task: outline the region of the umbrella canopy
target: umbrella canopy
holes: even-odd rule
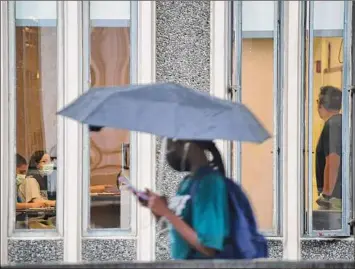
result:
[[[216,139],[244,141],[260,143],[271,137],[262,125],[246,106],[240,103],[234,103],[173,83],[158,83],[156,84],[132,85],[117,87],[92,88],[58,113],[60,115],[68,117],[83,123],[91,125],[124,129],[149,133],[156,135],[185,140],[212,140]]]

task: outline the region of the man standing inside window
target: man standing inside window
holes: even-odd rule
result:
[[[332,86],[325,86],[320,89],[319,99],[317,100],[318,106],[318,112],[320,117],[325,123],[318,142],[316,150],[316,177],[318,192],[317,204],[323,208],[330,209],[336,209],[341,210],[342,186],[342,116],[340,113],[342,101],[342,93],[340,89]]]

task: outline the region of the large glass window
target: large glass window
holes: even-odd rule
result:
[[[98,132],[90,132],[90,213],[88,229],[118,228],[129,229],[131,217],[131,195],[121,186],[117,186],[117,177],[120,172],[129,179],[131,172],[130,156],[131,148],[131,135],[129,131],[108,128],[104,128]],[[90,37],[90,49],[89,74],[92,87],[103,87],[124,85],[132,82],[134,74],[131,55],[133,50],[132,41],[131,13],[134,8],[130,1],[90,1],[89,5]],[[117,117],[124,117],[124,115],[117,115]]]
[[[234,176],[241,184],[248,194],[254,208],[259,226],[267,234],[277,234],[279,227],[279,183],[280,167],[279,163],[280,153],[279,143],[281,135],[279,128],[282,114],[280,98],[281,94],[280,79],[281,74],[278,72],[280,65],[278,54],[280,48],[279,37],[279,26],[278,22],[281,5],[279,1],[235,1],[233,11],[234,40],[232,48],[232,81],[235,91],[234,100],[242,102],[250,108],[263,123],[269,132],[273,134],[273,138],[260,145],[234,143],[232,152]]]
[[[56,165],[57,127],[57,16],[56,1],[15,1],[15,45],[14,52],[16,68],[15,73],[15,137],[16,149],[14,177],[12,181],[15,187],[15,195],[14,199],[16,204],[16,229],[56,229],[56,217],[57,169]]]
[[[344,1],[309,1],[307,8],[307,27],[309,31],[306,40],[306,89],[304,102],[305,106],[305,186],[306,234],[311,235],[322,236],[345,235],[349,234],[349,228],[347,224],[350,210],[348,201],[350,181],[349,164],[349,143],[350,139],[349,130],[349,95],[347,89],[349,85],[349,67],[350,56],[347,52],[349,41],[344,23],[347,6]]]

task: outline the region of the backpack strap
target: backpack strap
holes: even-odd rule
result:
[[[192,201],[192,197],[194,197],[198,190],[200,180],[196,179],[193,179],[192,182],[191,186],[189,190],[189,194],[191,198]]]
[[[190,203],[191,209],[190,214],[192,214],[193,208],[193,206],[192,201],[196,194],[198,190],[199,184],[199,180],[197,179],[193,179],[188,193],[190,196]],[[191,248],[187,256],[187,259],[193,259],[197,252],[198,251],[193,248]]]

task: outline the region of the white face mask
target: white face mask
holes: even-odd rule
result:
[[[49,175],[53,172],[54,168],[54,164],[52,163],[48,164],[43,165],[42,171],[44,175]]]
[[[17,174],[16,177],[16,184],[18,185],[22,184],[22,182],[26,179],[26,175],[22,174]]]

